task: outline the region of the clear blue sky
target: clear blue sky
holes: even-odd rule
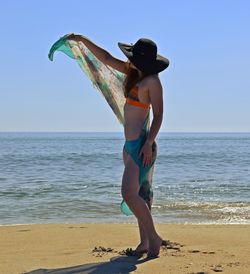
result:
[[[122,131],[122,127],[103,98],[93,87],[76,62],[58,51],[55,55],[54,62],[49,61],[47,54],[52,44],[63,35],[72,32],[85,35],[117,57],[126,60],[117,45],[117,41],[133,43],[142,37],[150,38],[157,43],[159,53],[170,58],[171,64],[169,68],[160,74],[164,89],[164,118],[161,131],[250,131],[250,1],[246,0],[215,0],[131,1],[79,1],[53,1],[9,0],[1,2],[0,19],[1,30],[0,34],[1,50],[0,75],[0,131]]]

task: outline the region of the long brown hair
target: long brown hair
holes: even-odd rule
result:
[[[137,83],[147,76],[148,75],[142,72],[141,75],[139,73],[137,69],[135,69],[131,68],[128,62],[126,64],[126,77],[124,81],[124,96],[127,97],[129,93],[129,92],[136,84]]]

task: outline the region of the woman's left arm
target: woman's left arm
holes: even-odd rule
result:
[[[143,153],[143,165],[145,166],[149,165],[152,161],[153,157],[152,149],[152,145],[158,133],[162,123],[163,115],[163,92],[161,84],[159,78],[153,78],[155,79],[150,79],[149,88],[149,95],[151,102],[153,113],[153,118],[149,133],[146,141],[141,150],[139,155],[141,156]]]
[[[161,83],[159,79],[158,78],[151,81],[150,80],[149,87],[149,95],[151,102],[153,114],[153,118],[149,134],[148,135],[146,142],[152,146],[153,143],[158,133],[162,123],[163,115],[163,91]]]

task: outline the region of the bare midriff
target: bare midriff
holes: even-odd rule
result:
[[[133,140],[137,139],[140,135],[143,124],[148,114],[149,110],[144,108],[139,107],[126,103],[125,102],[124,109],[124,116],[125,120],[124,131],[125,139],[128,140]]]

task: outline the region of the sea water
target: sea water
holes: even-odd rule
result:
[[[136,222],[135,216],[124,216],[120,211],[121,195],[121,183],[124,166],[122,156],[122,150],[124,143],[124,137],[122,132],[110,133],[14,133],[1,132],[0,137],[0,224],[55,223],[78,223],[82,222],[99,223],[132,223]],[[153,217],[156,223],[209,223],[228,224],[239,223],[250,224],[250,133],[159,133],[157,138],[158,154],[154,169],[153,184],[154,197],[152,211]]]

